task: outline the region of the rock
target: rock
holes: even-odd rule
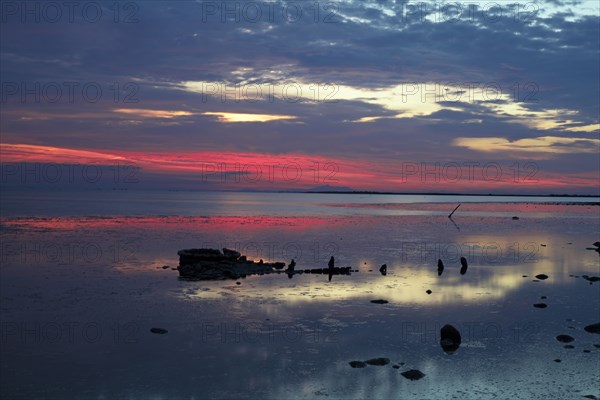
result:
[[[540,244],[541,247],[547,247],[547,245],[545,244]]]
[[[237,283],[236,281],[236,285],[241,285],[241,282],[238,281]]]
[[[585,395],[581,397],[587,398],[593,400],[599,400],[599,398],[594,395],[590,395],[592,394],[589,395]]]
[[[582,275],[581,277],[590,282],[595,282],[600,281],[600,277],[596,276],[591,276],[591,277],[587,275]]]
[[[600,348],[600,344],[593,344],[594,347],[599,348]]]
[[[150,331],[151,333],[158,334],[165,334],[169,332],[165,329],[161,328],[151,328]]]
[[[437,263],[438,271],[438,276],[441,276],[443,272],[444,268],[444,265],[441,259],[438,259],[438,265]]]
[[[541,296],[540,299],[547,299],[547,296]]]
[[[561,361],[561,359],[554,359],[553,361],[557,362],[558,363],[562,362]]]
[[[419,380],[426,376],[425,374],[418,370],[412,369],[414,370],[408,370],[401,373],[402,376],[412,381],[415,380]]]
[[[390,303],[386,300],[380,299],[376,300],[371,300],[371,303],[380,304],[385,304]]]
[[[286,266],[284,262],[275,262],[274,264],[273,262],[273,267],[278,270],[280,270],[284,268]]]
[[[333,256],[332,255],[328,263],[328,266],[330,269],[334,268],[335,260]]]
[[[587,349],[584,349],[583,352],[586,353],[590,353],[591,351]]]
[[[440,331],[440,344],[444,352],[451,354],[455,352],[460,346],[461,342],[461,337],[460,333],[456,328],[451,325],[447,324],[442,327]]]
[[[536,278],[540,280],[544,280],[548,278],[549,277],[545,274],[539,274],[535,276]]]
[[[557,336],[556,339],[557,340],[562,343],[569,343],[575,340],[574,338],[569,335],[562,334]]]
[[[360,361],[352,361],[348,364],[353,368],[364,368],[368,365],[364,362]]]
[[[515,216],[513,216],[512,219],[515,220],[519,220],[519,217]]]
[[[237,260],[241,255],[241,253],[237,251],[228,249],[227,248],[223,248],[222,250],[225,257],[232,258],[232,259]]]
[[[584,327],[584,330],[590,333],[593,333],[600,334],[600,323],[596,323]]]
[[[259,275],[263,275],[281,271],[285,266],[284,262],[265,263],[262,259],[258,262],[248,261],[246,257],[233,250],[223,249],[223,254],[220,250],[214,249],[185,249],[178,252],[180,259],[178,270],[181,278],[192,280],[210,280],[237,279],[255,274]],[[309,270],[303,271],[309,273],[316,273],[334,275],[350,275],[351,267],[345,267],[343,268],[334,268]],[[294,270],[295,263],[293,259],[287,271],[289,277],[296,272]]]
[[[463,275],[467,272],[468,265],[467,261],[465,257],[461,257],[460,259],[461,267],[460,274]]]
[[[161,269],[168,269],[171,267],[167,265],[165,265],[161,267],[163,268]]]
[[[382,366],[386,365],[390,363],[390,360],[387,358],[383,358],[379,357],[381,358],[368,359],[370,360],[365,361],[365,363],[371,365]]]
[[[433,292],[431,290],[427,290],[426,292],[427,294],[431,294]]]
[[[597,241],[593,243],[594,246],[598,248],[600,248],[600,241]]]
[[[288,266],[288,272],[294,272],[296,264],[294,259],[293,258]]]
[[[547,304],[543,303],[537,303],[533,305],[533,307],[538,308],[547,308]]]
[[[397,369],[401,368],[400,367],[400,366],[395,364],[395,365],[392,366],[392,368]]]
[[[574,349],[574,346],[572,345],[564,345],[563,347],[566,349]]]
[[[385,276],[387,275],[387,264],[383,264],[380,268],[379,270],[382,275]]]

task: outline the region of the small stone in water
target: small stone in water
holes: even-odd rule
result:
[[[349,362],[349,364],[352,368],[362,368],[366,367],[367,364],[361,361],[353,361]]]
[[[404,372],[401,373],[401,375],[408,379],[412,381],[414,380],[418,380],[424,377],[426,375],[425,374],[418,370],[413,370],[408,370]]]
[[[385,304],[390,303],[386,300],[380,299],[378,300],[371,300],[371,303],[380,304]]]
[[[575,340],[574,338],[569,335],[566,335],[562,334],[564,335],[559,335],[555,338],[560,342],[565,343],[569,343]]]
[[[150,331],[151,333],[158,334],[166,334],[168,331],[166,329],[160,328],[151,328]]]

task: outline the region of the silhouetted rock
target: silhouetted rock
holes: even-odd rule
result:
[[[379,270],[382,275],[385,276],[386,276],[387,272],[387,264],[383,264],[380,268]]]
[[[273,267],[278,270],[280,270],[284,268],[285,267],[285,263],[283,262],[275,262],[274,264],[273,262]]]
[[[169,332],[165,329],[161,328],[151,328],[150,331],[151,333],[158,334],[165,334]]]
[[[444,265],[441,259],[438,259],[438,265],[437,263],[438,271],[438,276],[441,276],[444,270]]]
[[[544,280],[548,278],[549,277],[545,274],[539,274],[535,276],[536,278],[540,280]]]
[[[366,364],[378,366],[382,366],[386,365],[390,363],[390,360],[387,358],[383,358],[379,357],[381,358],[368,359],[370,360],[365,361]]]
[[[456,328],[451,325],[447,324],[442,327],[440,333],[440,344],[444,352],[451,354],[455,352],[460,346],[461,342],[461,336],[459,332]]]
[[[397,369],[401,368],[399,367],[401,366],[394,364],[396,365],[392,365],[392,368]]]
[[[593,333],[600,334],[600,323],[596,323],[594,324],[589,325],[585,327],[584,326],[584,330],[590,333]]]
[[[599,400],[599,398],[594,395],[585,395],[581,397],[587,398],[593,400]]]
[[[296,264],[295,260],[293,258],[288,266],[288,271],[290,272],[294,272]]]
[[[333,256],[332,255],[328,263],[328,266],[330,269],[334,268],[335,262],[335,260]]]
[[[412,381],[415,380],[419,380],[426,376],[425,374],[418,370],[412,369],[414,370],[408,370],[401,373],[402,376]]]
[[[600,281],[600,277],[596,276],[591,276],[591,277],[587,275],[582,275],[581,277],[590,282],[595,282]]]
[[[563,347],[566,349],[574,349],[574,346],[572,345],[564,345]]]
[[[533,307],[538,308],[547,308],[547,304],[543,303],[537,303],[533,305]]]
[[[371,300],[371,303],[380,304],[385,304],[390,303],[386,300],[380,299],[376,300]]]
[[[367,366],[368,365],[364,362],[360,361],[352,361],[348,364],[353,368],[363,368]]]
[[[223,249],[223,254],[220,250],[214,249],[186,249],[178,251],[180,261],[178,269],[180,277],[185,279],[200,280],[235,279],[254,274],[263,275],[281,271],[285,266],[284,262],[265,263],[262,259],[258,262],[248,261],[246,257],[233,250]],[[314,273],[334,275],[350,275],[351,267],[347,267],[339,268],[331,267],[333,261],[330,261],[330,268],[324,269],[305,270],[304,273]],[[286,272],[290,279],[294,273],[295,263],[293,259]]]
[[[223,248],[222,251],[223,251],[223,255],[229,258],[232,258],[236,260],[242,255],[238,251],[232,250],[225,248]]]
[[[519,217],[515,216],[513,216],[512,219],[515,220],[519,220]]]
[[[569,343],[575,340],[574,338],[569,335],[562,334],[557,336],[556,339],[557,340],[562,343]]]
[[[467,271],[468,265],[467,261],[465,257],[461,257],[460,259],[461,265],[462,266],[460,272],[461,275],[464,275]]]
[[[559,363],[561,362],[561,359],[555,359],[552,361]]]
[[[432,291],[428,289],[426,292],[427,294],[431,294],[432,292]]]
[[[594,246],[600,248],[600,241],[597,241],[593,243]]]

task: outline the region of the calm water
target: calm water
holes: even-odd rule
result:
[[[600,276],[599,254],[587,248],[600,238],[600,206],[555,204],[556,198],[512,198],[485,204],[481,198],[293,194],[179,193],[140,196],[132,193],[97,196],[74,197],[63,193],[32,199],[2,196],[0,294],[0,398],[5,399],[424,399],[580,399],[587,395],[600,396],[600,335],[583,331],[584,326],[600,321],[600,285],[582,279],[582,275]],[[285,275],[254,276],[239,280],[190,282],[178,279],[178,272],[161,266],[177,266],[177,250],[192,247],[231,247],[255,259],[287,261],[294,257],[300,269],[326,266],[332,254],[338,266],[351,266],[359,271],[347,276],[296,275],[291,280]],[[440,346],[440,327],[449,323],[461,331],[462,344],[454,354],[446,354]],[[351,369],[349,361],[388,357],[389,365]],[[399,373],[416,368],[426,375],[419,381],[408,381]],[[574,337],[571,349],[555,339],[561,333]],[[459,274],[461,255],[469,260],[467,274]],[[154,326],[169,330],[165,336],[149,333]],[[437,258],[443,259],[446,267],[440,277],[437,272]],[[388,265],[386,277],[377,271],[384,262]],[[462,202],[452,221],[446,215]],[[536,282],[535,275],[543,273],[550,277]],[[532,307],[542,301],[548,308]],[[370,303],[383,298],[388,304]]]
[[[398,207],[403,205],[433,203],[450,203],[439,210],[447,216],[458,203],[504,203],[508,202],[529,203],[577,203],[600,202],[600,197],[584,198],[562,197],[497,196],[405,195],[318,194],[302,193],[205,192],[175,191],[130,191],[126,190],[50,191],[6,190],[0,198],[0,209],[3,217],[23,216],[120,216],[175,215],[198,216],[259,216],[336,215],[362,214],[383,215],[415,214],[415,211],[425,211],[420,207]]]

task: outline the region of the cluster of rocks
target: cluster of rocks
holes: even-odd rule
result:
[[[283,262],[266,263],[261,258],[258,262],[251,260],[237,251],[225,248],[221,250],[204,248],[186,249],[178,251],[180,259],[178,269],[180,277],[187,279],[206,280],[237,279],[256,274],[286,273],[290,278],[296,274],[308,273],[313,274],[329,274],[331,280],[331,275],[350,275],[352,267],[334,267],[332,257],[327,268],[296,270],[296,263],[292,259],[288,266]]]
[[[468,263],[465,257],[461,257],[460,260],[461,266],[460,273],[461,275],[465,275],[467,271],[468,267]],[[437,267],[438,275],[439,276],[443,275],[444,269],[444,264],[442,260],[438,259]]]

